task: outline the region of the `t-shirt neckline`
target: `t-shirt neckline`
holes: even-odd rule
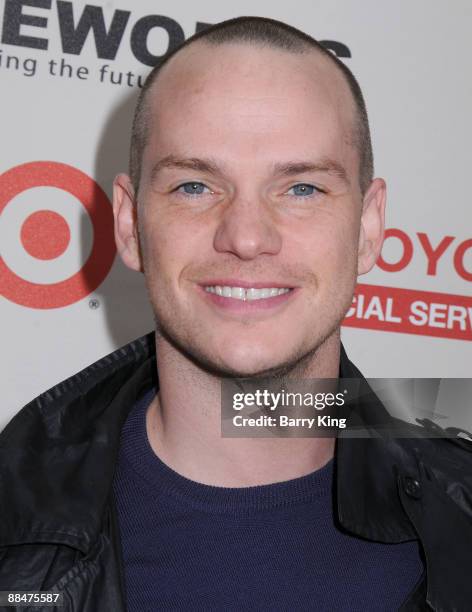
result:
[[[199,509],[221,513],[226,512],[230,514],[269,510],[277,507],[294,505],[308,502],[331,494],[335,459],[333,458],[324,466],[306,475],[279,482],[245,487],[224,487],[205,484],[190,479],[178,473],[162,461],[152,448],[148,438],[146,426],[146,412],[157,392],[156,388],[152,387],[139,398],[129,413],[121,432],[120,454],[145,481],[155,494],[170,495]]]

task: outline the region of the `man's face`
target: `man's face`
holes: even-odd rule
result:
[[[312,351],[336,331],[351,302],[358,266],[358,248],[362,203],[358,177],[358,154],[351,142],[354,117],[353,103],[341,73],[325,58],[314,54],[296,55],[272,49],[239,45],[213,47],[196,43],[177,55],[162,71],[149,97],[151,119],[149,141],[144,153],[138,202],[138,224],[147,286],[158,326],[175,344],[202,364],[222,373],[243,376],[266,373],[295,362]]]

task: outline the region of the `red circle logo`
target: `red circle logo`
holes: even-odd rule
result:
[[[70,241],[70,229],[65,219],[59,214],[53,211],[47,210],[40,210],[29,215],[23,223],[20,234],[23,247],[32,257],[43,260],[55,259],[64,253],[68,246]]]
[[[65,280],[49,284],[41,284],[28,281],[15,274],[0,257],[0,277],[3,296],[11,301],[20,305],[38,309],[49,309],[67,306],[85,297],[93,291],[103,282],[112,266],[116,252],[116,248],[114,240],[112,207],[106,194],[94,180],[80,170],[62,163],[47,161],[38,161],[23,164],[12,168],[0,176],[0,213],[15,196],[28,189],[45,186],[58,188],[67,192],[79,200],[90,217],[93,229],[93,245],[89,256],[79,271]],[[70,239],[70,231],[67,223],[63,217],[54,211],[39,210],[28,217],[23,223],[20,236],[23,247],[32,256],[39,259],[48,260],[58,257],[66,250]]]

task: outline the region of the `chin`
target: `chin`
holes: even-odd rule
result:
[[[283,330],[278,326],[271,325],[270,329],[258,330],[251,329],[225,330],[208,329],[207,325],[189,316],[175,317],[175,309],[170,309],[160,313],[154,308],[156,327],[159,336],[176,351],[199,367],[216,376],[238,378],[271,376],[278,377],[292,373],[307,360],[311,361],[314,354],[329,334],[322,334],[320,328],[309,336],[302,329],[321,327],[320,322],[316,325],[311,324],[299,325],[295,328],[288,325]]]
[[[223,369],[231,376],[240,377],[261,376],[267,372],[272,370],[282,364],[284,360],[274,360],[274,356],[270,359],[250,359],[240,360],[230,357],[227,359],[222,360],[221,364]]]
[[[225,353],[220,353],[214,361],[217,362],[219,367],[229,375],[235,377],[251,377],[275,375],[293,367],[299,360],[298,353],[293,346],[293,351],[287,351],[288,346],[278,348],[273,346],[258,347],[254,344],[247,344],[236,347],[230,352],[226,349]]]
[[[224,367],[235,372],[240,372],[245,374],[243,375],[255,374],[273,367],[287,359],[290,351],[287,350],[287,346],[277,346],[272,339],[272,342],[266,338],[257,337],[257,334],[251,335],[252,337],[244,337],[228,339],[223,342],[218,342],[217,345],[207,347],[208,353],[213,355],[214,359]]]

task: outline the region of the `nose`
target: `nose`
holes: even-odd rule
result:
[[[235,196],[224,211],[217,227],[214,239],[214,247],[216,251],[221,252],[231,253],[243,260],[251,260],[262,254],[276,255],[280,250],[282,245],[282,239],[273,214],[266,203],[256,198],[246,198]]]

